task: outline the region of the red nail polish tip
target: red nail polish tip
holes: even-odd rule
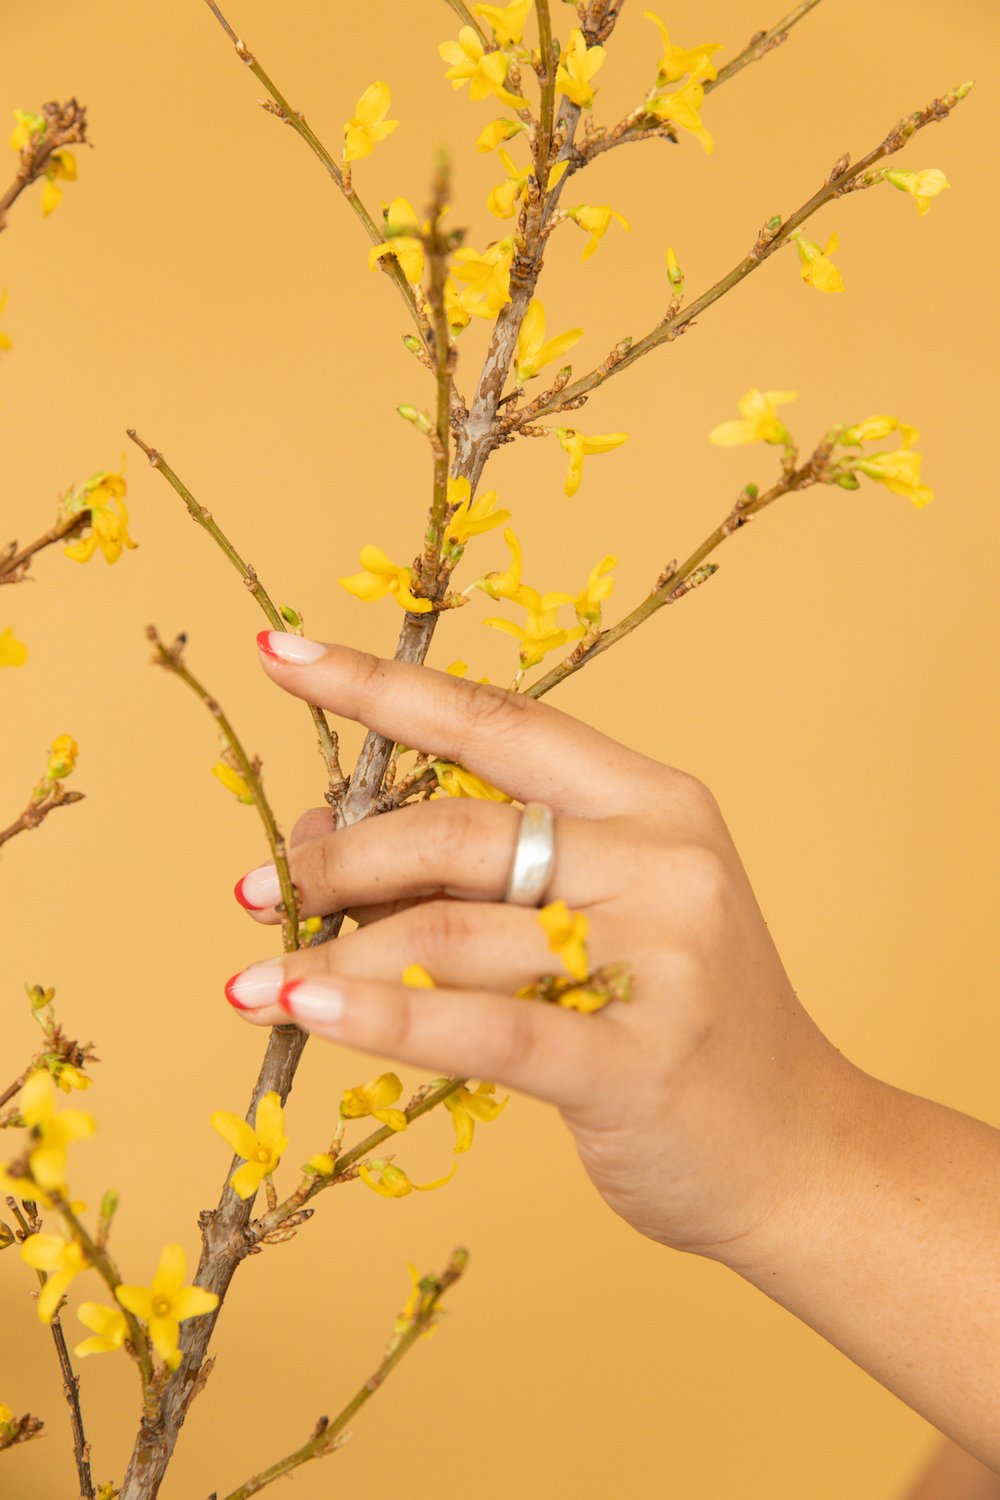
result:
[[[281,661],[280,656],[271,648],[269,639],[270,635],[270,631],[262,630],[257,634],[256,641],[259,650],[271,659],[277,661]]]
[[[226,998],[233,1007],[241,1011],[245,1011],[249,1008],[236,997],[234,990],[235,983],[240,977],[240,973],[232,975],[225,985],[225,990]]]
[[[243,885],[246,877],[244,876],[238,881],[234,887],[234,896],[244,909],[255,912],[265,909],[258,906],[247,899],[243,891]]]
[[[287,982],[283,985],[278,998],[278,1005],[289,1014],[294,1014],[291,998],[294,991],[298,988],[302,981],[298,980],[292,980]]]

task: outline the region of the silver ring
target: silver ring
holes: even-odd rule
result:
[[[519,833],[504,899],[506,903],[535,908],[541,904],[551,877],[555,861],[554,825],[552,810],[546,805],[538,802],[527,802],[522,811]]]

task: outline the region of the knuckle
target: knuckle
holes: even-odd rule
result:
[[[476,682],[469,683],[456,679],[455,686],[461,692],[460,704],[465,720],[474,730],[491,729],[502,729],[509,723],[516,722],[531,702],[522,695],[511,692],[496,685]]]
[[[538,1047],[538,1031],[530,1008],[531,1002],[524,1001],[513,1003],[506,1011],[507,1023],[495,1041],[494,1071],[499,1077],[518,1076],[531,1064]]]
[[[380,685],[386,665],[384,659],[372,653],[358,650],[354,653],[355,659],[353,663],[356,690],[362,698]]]
[[[469,935],[469,919],[460,901],[434,900],[422,904],[415,916],[415,927],[417,944],[423,956],[432,965],[436,958],[461,946]]]
[[[308,842],[320,836],[332,827],[332,810],[328,807],[315,807],[307,810],[297,819],[292,828],[289,840],[291,848]]]
[[[689,903],[702,913],[718,912],[726,903],[731,883],[730,871],[721,854],[707,843],[692,842],[673,847],[669,855],[670,875]]]
[[[470,845],[476,840],[478,829],[478,809],[474,799],[459,797],[437,800],[434,835],[439,853],[446,861],[468,852]]]

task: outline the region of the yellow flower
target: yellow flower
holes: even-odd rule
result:
[[[890,453],[880,453],[856,461],[856,468],[868,476],[885,485],[890,491],[910,498],[918,508],[930,503],[934,495],[933,489],[920,483],[921,454],[901,449]]]
[[[502,45],[514,45],[520,42],[527,17],[531,9],[533,0],[513,0],[505,7],[491,4],[477,3],[472,6],[473,12],[482,15],[490,25],[498,42]]]
[[[716,72],[708,60],[707,55],[703,54],[686,83],[672,93],[655,97],[643,103],[642,112],[659,120],[668,121],[692,134],[710,155],[714,149],[714,139],[703,123],[699,112],[704,98],[704,81],[715,78]]]
[[[591,80],[600,68],[605,58],[605,48],[599,45],[588,49],[582,29],[574,28],[570,33],[569,46],[560,56],[555,82],[556,90],[562,92],[575,104],[584,108],[592,108],[595,95]]]
[[[461,765],[455,763],[436,760],[430,766],[438,782],[438,790],[433,793],[431,800],[446,795],[452,797],[467,797],[504,802],[510,802],[512,798]]]
[[[0,350],[9,350],[12,346],[12,342],[10,338],[7,334],[0,332]],[[5,290],[0,293],[0,312],[3,312],[7,304],[8,298],[8,292]]]
[[[12,1409],[4,1403],[0,1402],[0,1427],[4,1427],[13,1422],[14,1418],[14,1414]]]
[[[400,1335],[410,1327],[421,1307],[425,1291],[420,1274],[412,1263],[406,1262],[411,1281],[411,1291],[403,1308],[397,1316],[394,1326],[394,1335]],[[428,1337],[435,1331],[436,1323],[432,1317],[422,1332],[422,1337]]]
[[[491,571],[475,582],[475,586],[481,589],[494,599],[515,598],[521,587],[521,581],[523,557],[521,544],[512,528],[505,528],[503,535],[511,551],[511,563],[509,569],[502,571]]]
[[[344,126],[344,139],[343,160],[348,163],[370,154],[375,144],[387,137],[399,124],[399,120],[386,120],[385,116],[390,106],[390,90],[385,82],[377,81],[368,86],[357,101],[355,114]]]
[[[64,734],[56,737],[49,747],[49,760],[45,774],[47,780],[52,781],[63,779],[73,772],[79,753],[79,746],[72,735]]]
[[[594,626],[601,624],[602,602],[612,594],[614,580],[609,576],[611,570],[617,565],[618,559],[612,554],[601,559],[590,572],[585,588],[572,600],[578,621]]]
[[[404,986],[412,988],[435,988],[435,983],[428,971],[421,965],[417,963],[412,963],[405,968],[401,976],[401,982]]]
[[[571,912],[564,900],[560,899],[540,909],[537,914],[539,922],[546,934],[550,950],[557,954],[572,977],[580,982],[587,978],[589,968],[586,941],[589,929],[589,921],[585,914]]]
[[[253,804],[255,799],[249,784],[240,772],[223,760],[219,760],[211,768],[212,773],[217,777],[224,787],[235,795],[240,803]]]
[[[391,201],[386,214],[386,227],[389,237],[369,251],[368,262],[371,271],[376,270],[379,262],[386,255],[393,255],[399,264],[408,283],[415,285],[422,280],[424,265],[423,241],[419,238],[420,226],[415,210],[407,199],[400,197]],[[424,233],[429,231],[429,224],[425,222]]]
[[[32,137],[36,135],[44,135],[47,130],[47,123],[43,116],[28,111],[16,110],[13,112],[15,120],[15,127],[10,137],[10,144],[13,149],[20,151],[32,144]]]
[[[478,35],[472,27],[462,26],[457,41],[447,41],[439,44],[439,56],[449,65],[444,76],[452,81],[454,89],[461,88],[465,82],[469,82],[471,100],[478,101],[492,94],[506,105],[515,108],[527,108],[527,101],[504,88],[510,61],[502,50],[486,52]]]
[[[42,215],[46,216],[57,207],[63,196],[62,190],[57,184],[57,179],[71,181],[77,178],[75,155],[67,149],[60,149],[51,153],[46,166],[41,198]]]
[[[540,596],[536,590],[523,586],[518,591],[514,601],[528,610],[524,625],[518,625],[508,620],[492,617],[482,622],[520,640],[519,657],[521,668],[525,670],[541,662],[546,654],[561,647],[584,633],[584,627],[579,625],[569,629],[557,625],[557,612],[560,605],[570,601],[571,596],[561,593],[549,593]]]
[[[555,1003],[562,1007],[574,1009],[586,1014],[593,1013],[605,1007],[611,997],[607,994],[588,990],[583,987],[575,986],[558,993]]]
[[[920,216],[924,215],[928,210],[932,199],[951,186],[944,173],[939,169],[925,169],[918,172],[898,170],[891,170],[885,173],[886,180],[899,190],[909,193],[913,198]]]
[[[0,667],[23,666],[28,658],[28,646],[16,637],[12,627],[7,627],[0,632]]]
[[[445,311],[450,331],[455,335],[470,324],[471,316],[463,300],[462,294],[450,274],[445,278],[444,291],[444,301]]]
[[[256,1192],[264,1178],[271,1176],[288,1144],[284,1129],[283,1112],[279,1095],[273,1090],[263,1095],[257,1106],[253,1128],[245,1119],[226,1111],[214,1111],[210,1124],[245,1162],[230,1178],[230,1185],[241,1199],[246,1200]]]
[[[495,149],[518,133],[526,132],[528,128],[524,122],[518,120],[504,119],[498,119],[485,126],[477,138],[475,144],[477,152],[485,153]]]
[[[76,1066],[61,1060],[51,1061],[48,1069],[56,1084],[62,1091],[68,1094],[74,1089],[82,1091],[92,1086],[93,1080]]]
[[[307,1167],[320,1176],[332,1176],[334,1167],[334,1159],[329,1153],[320,1153],[309,1156]]]
[[[582,329],[572,329],[545,342],[545,316],[543,304],[535,298],[530,303],[520,328],[518,335],[515,377],[519,384],[533,377],[544,367],[559,358],[577,343],[584,333]]]
[[[631,225],[622,215],[608,206],[581,205],[568,211],[568,216],[593,237],[584,248],[581,259],[585,260],[594,254],[600,240],[607,230],[612,219],[617,219],[628,232]]]
[[[29,1075],[21,1092],[19,1112],[31,1135],[28,1153],[32,1178],[45,1190],[60,1190],[65,1184],[68,1148],[71,1143],[92,1136],[97,1125],[89,1113],[75,1109],[56,1110],[56,1089],[50,1074],[41,1068]]]
[[[412,1182],[403,1169],[384,1159],[371,1159],[366,1163],[360,1164],[358,1169],[359,1175],[366,1184],[380,1195],[391,1198],[401,1198],[413,1191],[426,1191],[438,1188],[446,1184],[457,1169],[457,1163],[454,1163],[451,1170],[446,1176],[423,1185]],[[377,1180],[372,1174],[376,1170],[379,1175]]]
[[[887,415],[875,415],[858,424],[848,427],[839,439],[840,444],[846,446],[861,445],[866,442],[883,438],[898,429],[905,448],[910,448],[920,438],[919,430],[914,426],[904,423],[898,419]]]
[[[184,1286],[186,1258],[183,1246],[169,1243],[163,1250],[150,1286],[120,1285],[115,1289],[115,1296],[122,1307],[147,1324],[150,1338],[156,1351],[170,1369],[176,1369],[182,1359],[178,1347],[180,1322],[211,1312],[217,1307],[219,1299],[215,1293],[193,1285]]]
[[[389,1107],[399,1098],[402,1091],[402,1082],[393,1072],[386,1072],[367,1083],[345,1091],[340,1106],[341,1119],[353,1119],[370,1116],[389,1126],[394,1132],[407,1129],[408,1119],[402,1110]]]
[[[68,557],[80,562],[88,561],[98,546],[109,564],[120,558],[122,548],[134,549],[137,545],[128,534],[128,514],[124,499],[127,487],[123,474],[100,471],[75,490],[64,503],[64,516],[89,512],[90,529],[88,534],[66,545],[63,550]]]
[[[50,1324],[61,1300],[72,1281],[92,1264],[78,1242],[52,1234],[32,1234],[22,1245],[20,1258],[35,1269],[47,1273],[47,1278],[38,1298],[38,1314],[41,1321]]]
[[[93,1336],[85,1339],[75,1346],[74,1353],[81,1358],[97,1353],[112,1352],[122,1347],[128,1334],[128,1325],[123,1311],[119,1308],[114,1308],[86,1300],[77,1308],[77,1315],[84,1326],[92,1330]]]
[[[821,291],[831,293],[845,291],[840,271],[828,257],[838,249],[839,241],[836,232],[832,233],[823,249],[797,231],[792,237],[796,244],[802,266],[801,275],[806,283]]]
[[[477,316],[494,317],[503,305],[510,301],[510,274],[514,251],[513,236],[506,236],[480,254],[472,248],[461,248],[456,251],[452,267],[453,278],[465,284],[459,295],[460,302],[467,312]]]
[[[564,491],[567,496],[575,495],[582,477],[583,461],[585,456],[607,452],[621,445],[628,439],[628,435],[623,433],[614,433],[587,437],[571,428],[554,428],[561,446],[570,458]]]
[[[473,1140],[476,1121],[487,1122],[494,1120],[505,1107],[509,1096],[500,1101],[492,1097],[496,1091],[496,1083],[483,1081],[479,1084],[474,1092],[463,1086],[444,1099],[444,1105],[451,1114],[457,1139],[454,1148],[455,1153],[463,1153],[469,1149]],[[446,1079],[435,1080],[433,1087],[442,1085]]]
[[[526,188],[531,171],[530,167],[520,168],[506,151],[500,148],[499,156],[508,174],[503,182],[490,190],[487,200],[487,206],[490,212],[499,218],[509,218],[514,215],[518,203]]]
[[[657,26],[662,34],[664,50],[658,65],[657,86],[663,86],[677,81],[686,74],[695,70],[703,63],[707,64],[706,78],[713,79],[717,76],[715,70],[708,62],[710,55],[721,48],[723,44],[703,44],[696,48],[683,49],[670,42],[667,29],[663,21],[653,12],[644,11],[643,15]]]
[[[752,387],[737,404],[742,420],[727,421],[714,427],[708,435],[709,442],[718,446],[734,446],[760,441],[776,444],[790,445],[791,439],[787,427],[774,411],[774,407],[797,399],[797,392],[775,390],[763,392]]]
[[[30,1176],[17,1176],[5,1168],[0,1168],[0,1193],[34,1201],[46,1208],[51,1206],[51,1199],[34,1181]]]
[[[453,551],[465,546],[471,537],[487,532],[510,518],[510,512],[504,509],[492,510],[497,497],[494,490],[488,491],[472,502],[469,478],[463,476],[458,478],[448,477],[447,502],[449,508],[455,507],[447,523],[443,539],[444,545]]]
[[[433,608],[430,599],[416,597],[411,590],[412,576],[411,569],[393,564],[383,550],[373,544],[361,548],[359,559],[364,572],[338,580],[342,586],[357,597],[367,601],[374,601],[391,594],[405,611],[416,613],[427,613]]]
[[[668,279],[675,292],[678,296],[682,293],[684,284],[684,277],[674,250],[672,246],[668,246],[666,252],[666,260]]]

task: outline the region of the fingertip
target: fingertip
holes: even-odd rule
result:
[[[259,632],[256,638],[258,649],[265,658],[283,665],[309,665],[320,659],[326,653],[326,646],[293,633],[272,630]]]

